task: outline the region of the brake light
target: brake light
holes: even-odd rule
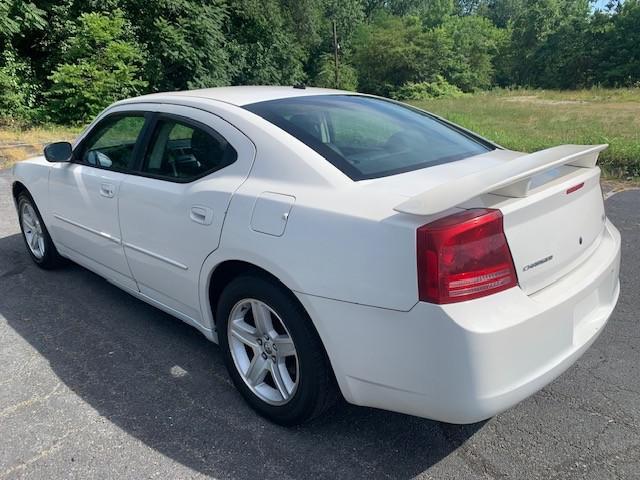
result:
[[[566,190],[566,194],[570,194],[580,189],[584,186],[584,182],[582,182],[578,184],[573,186]]]
[[[417,262],[419,297],[421,301],[442,304],[464,301],[488,295],[516,286],[517,278],[513,262],[503,229],[503,218],[500,210],[486,209],[471,209],[442,218],[418,228],[417,233]]]

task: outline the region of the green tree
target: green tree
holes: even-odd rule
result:
[[[613,87],[624,86],[640,86],[640,2],[636,0],[627,0],[616,6],[615,14],[596,13],[593,19],[587,52],[592,60],[592,83],[600,83],[604,85]]]
[[[363,25],[355,35],[353,47],[353,65],[357,68],[359,87],[362,91],[383,95],[389,95],[398,88],[407,83],[433,82],[439,74],[445,73],[451,64],[453,53],[453,40],[441,29],[425,30],[420,19],[416,17],[400,17],[383,14],[377,16],[371,23]]]
[[[285,29],[290,30],[296,41],[305,51],[309,51],[316,47],[322,40],[322,29],[324,20],[324,6],[325,0],[279,0],[280,7],[277,14],[281,16],[282,23]]]
[[[590,86],[592,77],[592,55],[589,48],[589,33],[590,25],[585,19],[575,18],[562,24],[541,43],[536,50],[532,61],[535,66],[535,73],[530,76],[529,83],[538,87],[560,89],[574,88]]]
[[[0,0],[0,41],[0,45],[6,46],[6,42],[9,42],[12,37],[16,35],[22,34],[31,29],[42,29],[47,25],[44,16],[46,12],[37,7],[34,3],[21,0]]]
[[[455,13],[459,16],[473,15],[476,14],[479,8],[483,3],[483,0],[455,0],[454,4],[455,8]]]
[[[428,27],[432,27],[440,25],[451,15],[455,12],[454,0],[404,0],[402,3],[408,4],[409,9],[408,13],[419,16],[422,20],[424,25]]]
[[[454,13],[457,7],[453,0],[366,0],[363,6],[367,17],[374,18],[377,13],[383,12],[398,16],[416,16],[421,18],[426,26],[435,26],[440,24],[444,21],[446,17]]]
[[[313,85],[318,87],[333,88],[337,88],[345,90],[355,91],[358,86],[357,72],[355,68],[349,64],[343,61],[339,63],[339,67],[338,86],[335,82],[335,65],[334,56],[328,52],[320,56],[318,72],[314,78]]]
[[[116,10],[109,16],[97,13],[82,14],[78,20],[76,31],[63,46],[67,62],[58,65],[49,78],[53,85],[47,94],[52,118],[56,121],[64,123],[86,122],[95,116],[104,108],[114,101],[138,94],[147,87],[147,82],[140,78],[140,73],[144,65],[143,56],[139,48],[128,33],[129,28],[120,10]]]
[[[34,79],[32,70],[27,62],[18,58],[15,52],[11,49],[7,48],[0,55],[0,116],[4,122],[11,119],[28,119],[32,110],[36,104],[37,87]]]
[[[357,73],[351,63],[352,43],[353,35],[365,19],[363,4],[362,0],[323,0],[322,19],[319,32],[320,40],[308,53],[308,58],[305,69],[309,77],[314,85],[335,88],[335,67],[333,57],[334,46],[333,41],[333,25],[335,21],[339,51],[340,81],[341,88],[354,91],[357,87]]]
[[[467,16],[463,17],[453,16],[448,18],[441,28],[444,36],[452,39],[452,59],[449,67],[446,72],[448,81],[466,92],[482,89],[487,89],[493,84],[494,76],[494,59],[501,46],[507,40],[503,30],[496,28],[488,19],[477,16]]]
[[[220,0],[122,0],[130,23],[135,26],[135,32],[139,43],[145,46],[147,53],[145,75],[151,90],[180,90],[190,88],[214,87],[229,84],[234,73],[234,65],[230,61],[224,30],[228,20],[228,11],[224,1]]]
[[[276,0],[237,0],[230,7],[230,20],[228,32],[230,55],[234,69],[234,74],[230,81],[235,84],[276,84],[291,85],[304,81],[306,77],[304,67],[307,57],[307,52],[303,45],[297,41],[291,25],[292,19],[282,3]]]
[[[353,35],[357,29],[363,22],[365,18],[365,12],[362,0],[325,0],[323,16],[324,18],[323,35],[323,39],[330,39],[332,31],[332,22],[335,21],[336,23],[339,40],[343,48],[348,48]]]
[[[572,42],[572,34],[575,30],[585,28],[589,17],[589,2],[585,0],[532,0],[526,3],[526,7],[519,10],[512,23],[511,49],[512,53],[511,57],[514,62],[512,67],[514,83],[519,85],[536,86],[542,86],[546,81],[543,77],[546,67],[545,63],[548,59],[544,52],[547,45],[555,43],[560,44],[565,41]]]
[[[14,42],[32,31],[41,30],[46,26],[45,12],[32,3],[18,0],[0,0],[0,116],[6,121],[10,118],[23,119],[27,120],[36,104],[37,94],[39,90],[29,57],[21,57],[15,48]]]
[[[583,0],[40,0],[0,0],[0,107],[4,115],[33,118],[42,104],[51,110],[51,118],[61,121],[83,121],[114,99],[149,91],[185,89],[233,84],[293,84],[306,81],[331,88],[335,83],[333,52],[333,23],[337,26],[341,87],[386,95],[439,95],[459,88],[466,91],[513,85],[553,88],[571,88],[601,84],[607,86],[637,85],[640,80],[640,0],[613,0],[602,10],[592,11],[593,2]]]
[[[480,0],[476,8],[476,11],[478,15],[488,18],[499,28],[507,28],[512,21],[521,15],[527,6],[527,2],[524,0]]]

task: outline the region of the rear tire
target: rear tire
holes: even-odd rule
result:
[[[278,424],[288,426],[303,423],[320,415],[333,405],[337,397],[337,386],[327,357],[320,339],[307,314],[288,290],[276,282],[262,276],[240,276],[231,281],[223,291],[218,302],[217,311],[219,341],[227,369],[235,385],[250,406],[261,415]]]
[[[66,260],[58,253],[33,199],[26,192],[22,192],[18,197],[18,215],[23,238],[29,254],[36,265],[41,268],[49,270],[57,268],[65,264]]]

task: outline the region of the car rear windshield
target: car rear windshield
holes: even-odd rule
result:
[[[493,145],[422,111],[391,101],[370,97],[351,95],[316,95],[259,102],[243,107],[260,116],[289,133],[323,156],[353,180],[376,178],[419,169],[462,159],[494,149]]]

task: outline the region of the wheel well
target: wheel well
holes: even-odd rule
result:
[[[279,279],[272,274],[262,268],[250,263],[238,260],[231,260],[220,263],[213,272],[211,276],[209,287],[209,295],[210,303],[215,321],[216,317],[215,313],[220,296],[224,288],[235,278],[244,274],[250,274],[265,277],[276,282],[289,290]]]
[[[291,298],[298,304],[301,309],[307,316],[315,333],[318,337],[323,348],[325,357],[331,370],[334,380],[337,382],[334,370],[323,342],[319,335],[315,326],[308,313],[302,304],[289,288],[274,275],[262,268],[250,263],[238,260],[228,260],[218,265],[211,275],[209,287],[209,295],[210,303],[213,313],[214,323],[216,323],[216,311],[218,302],[221,294],[225,286],[238,276],[246,274],[250,274],[263,277],[275,282],[283,287],[291,294]]]
[[[28,195],[29,193],[25,185],[18,181],[15,181],[12,187],[12,192],[14,200],[17,202],[18,197],[21,193],[26,192]]]

